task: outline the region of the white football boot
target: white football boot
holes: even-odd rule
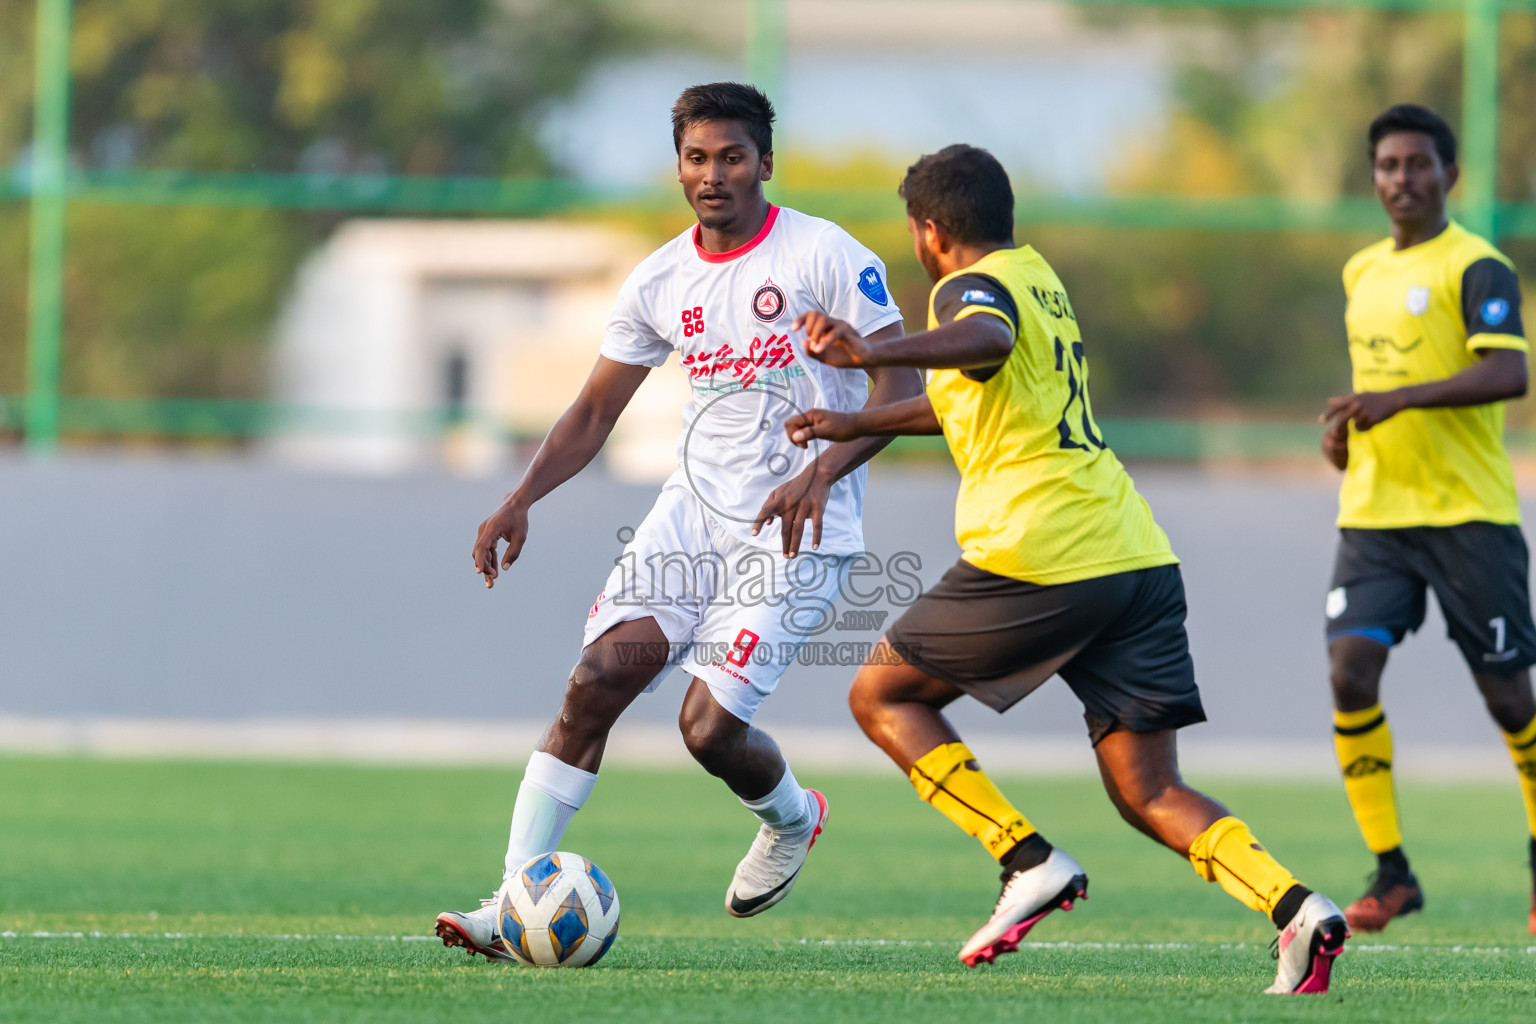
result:
[[[1058,848],[1053,848],[1046,860],[1035,867],[1007,876],[991,919],[962,946],[959,959],[969,967],[995,962],[998,955],[1017,951],[1019,943],[1035,924],[1056,909],[1071,911],[1074,899],[1086,899],[1088,879],[1084,868],[1074,859]]]
[[[747,855],[738,865],[725,899],[725,907],[731,915],[740,918],[753,916],[773,906],[789,893],[811,848],[822,831],[828,817],[828,803],[823,794],[815,790],[805,790],[816,803],[814,826],[797,833],[787,834],[778,832],[766,824],[761,825]]]
[[[442,912],[436,919],[436,933],[447,947],[463,947],[470,956],[478,953],[490,960],[517,962],[502,946],[499,930],[499,914],[500,890],[490,898],[481,900],[481,908],[467,912]]]
[[[1306,898],[1294,917],[1276,939],[1275,954],[1278,964],[1276,982],[1264,991],[1269,994],[1322,994],[1328,991],[1333,959],[1341,953],[1350,934],[1344,914],[1325,896],[1314,892]]]

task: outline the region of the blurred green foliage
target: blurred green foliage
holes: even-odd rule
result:
[[[682,37],[656,21],[658,7],[602,0],[244,0],[75,0],[72,160],[88,168],[502,175],[559,173],[538,145],[537,123],[550,101],[570,93],[597,61]],[[1370,194],[1363,135],[1371,117],[1393,102],[1422,101],[1460,122],[1461,20],[1456,13],[1087,8],[1079,16],[1121,32],[1138,24],[1175,42],[1170,116],[1140,134],[1128,133],[1110,181],[1117,195],[1208,196],[1279,195],[1309,200]],[[1094,392],[1102,415],[1211,415],[1239,408],[1299,416],[1348,383],[1339,268],[1370,236],[1029,227],[1020,232],[1055,264],[1072,293],[1094,359]],[[265,211],[76,204],[71,209],[65,392],[108,396],[258,397],[266,391],[265,350],[276,311],[301,259],[335,223],[334,216]],[[1502,18],[1500,192],[1508,202],[1536,198],[1536,84],[1536,14]],[[32,0],[0,0],[0,175],[20,173],[30,130]],[[24,205],[0,203],[0,394],[22,391],[27,223]],[[793,186],[894,188],[908,159],[865,154],[833,167],[806,153],[783,152],[778,177]],[[891,218],[846,225],[884,257],[911,329],[921,326],[928,285],[913,259],[894,195]],[[680,198],[670,212],[636,209],[625,218],[659,243],[690,220]],[[1536,244],[1506,244],[1528,283],[1536,279]]]
[[[655,27],[636,20],[620,0],[434,0],[75,0],[71,49],[71,161],[77,168],[505,175],[552,173],[536,135],[545,104],[572,91],[597,60],[647,45]],[[70,211],[64,391],[76,394],[247,397],[265,392],[264,354],[273,319],[301,258],[335,223],[335,218],[252,210],[78,204]],[[31,127],[33,0],[0,0],[0,174],[24,175]],[[0,394],[23,390],[27,227],[24,205],[0,203]]]
[[[1304,13],[1189,9],[1133,14],[1144,23],[1183,32],[1168,123],[1151,138],[1130,141],[1112,184],[1120,194],[1204,196],[1278,195],[1311,200],[1372,195],[1365,134],[1371,119],[1394,102],[1421,102],[1460,125],[1462,22],[1459,14],[1316,10]],[[1028,232],[1067,282],[1093,352],[1095,403],[1120,414],[1200,415],[1245,408],[1295,414],[1317,410],[1326,395],[1348,389],[1348,357],[1343,330],[1342,265],[1350,254],[1388,232],[1384,213],[1378,235],[1046,230]],[[1516,202],[1536,199],[1536,120],[1524,115],[1536,99],[1536,15],[1506,14],[1501,24],[1500,198]],[[1536,282],[1536,246],[1506,245],[1527,283]],[[1513,410],[1514,423],[1531,419],[1529,400]],[[1102,21],[1107,13],[1088,8],[1089,16]]]
[[[270,210],[83,205],[72,208],[69,224],[71,247],[67,287],[71,297],[64,366],[64,393],[110,396],[153,394],[169,397],[241,397],[261,393],[266,382],[265,347],[274,312],[314,234],[311,219]]]
[[[1068,288],[1091,355],[1094,404],[1099,415],[1165,415],[1183,418],[1228,414],[1242,408],[1288,416],[1307,413],[1327,396],[1348,389],[1348,357],[1342,325],[1343,295],[1339,280],[1343,260],[1370,239],[1332,233],[1266,233],[1042,229],[1029,232],[1029,239],[1052,263]]]
[[[540,173],[550,169],[536,140],[537,117],[544,102],[573,90],[596,59],[643,44],[650,30],[615,0],[221,0],[75,0],[72,38],[72,146],[76,160],[91,166],[219,170],[489,174]],[[0,91],[0,161],[21,151],[29,128],[31,0],[0,0],[0,25],[6,29],[0,63],[8,81],[27,86]]]
[[[1136,15],[1158,25],[1172,21],[1188,34],[1174,78],[1175,114],[1167,132],[1140,151],[1120,176],[1121,187],[1167,194],[1274,194],[1312,198],[1371,194],[1365,132],[1372,118],[1393,103],[1412,102],[1432,107],[1458,127],[1461,119],[1463,16],[1459,13],[1319,9],[1303,12],[1182,9]],[[1511,202],[1536,200],[1536,121],[1526,115],[1536,98],[1536,14],[1523,12],[1502,16],[1500,55],[1500,198]]]
[[[24,204],[0,202],[0,394],[15,394],[21,390],[24,377],[24,347],[26,334],[27,242],[28,214]]]

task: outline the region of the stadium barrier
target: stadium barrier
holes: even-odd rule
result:
[[[539,442],[543,435],[506,430],[501,422],[445,410],[392,411],[343,409],[220,399],[158,399],[63,396],[59,404],[60,431],[86,438],[130,436],[181,441],[245,443],[290,432],[430,438],[470,424],[506,442]],[[1215,420],[1177,420],[1157,418],[1101,418],[1096,421],[1110,445],[1121,459],[1171,462],[1316,460],[1321,427],[1292,421]],[[949,458],[942,437],[901,437],[886,448],[886,457]],[[25,424],[25,397],[0,395],[0,431],[22,431]],[[1508,430],[1505,443],[1513,456],[1525,458],[1536,457],[1536,428]]]

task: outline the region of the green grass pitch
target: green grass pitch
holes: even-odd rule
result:
[[[1259,994],[1272,979],[1268,924],[1196,877],[1188,865],[1122,825],[1092,780],[1005,780],[1004,786],[1043,830],[1089,867],[1091,900],[1045,921],[1023,952],[973,972],[955,960],[960,942],[986,915],[996,894],[996,869],[978,846],[921,803],[899,776],[802,775],[829,795],[832,819],[793,896],[763,917],[737,922],[722,910],[723,892],[754,825],[723,787],[698,771],[609,770],[562,845],[592,857],[615,879],[624,909],[620,941],[597,969],[547,972],[495,965],[424,940],[439,909],[471,907],[496,881],[517,774],[509,771],[7,759],[0,769],[0,1021],[418,1021],[912,1021],[1522,1021],[1536,1020],[1536,940],[1525,933],[1528,887],[1522,814],[1515,786],[1402,787],[1402,807],[1429,908],[1378,937],[1359,936],[1339,962],[1330,996],[1282,999]],[[1303,879],[1343,900],[1355,896],[1370,865],[1337,785],[1210,784]]]

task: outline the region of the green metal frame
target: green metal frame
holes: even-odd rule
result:
[[[20,401],[0,396],[0,430],[23,426],[29,451],[43,455],[55,450],[62,427],[89,432],[141,432],[241,437],[253,435],[271,420],[267,404],[210,400],[123,400],[61,397],[67,209],[73,203],[192,205],[399,212],[525,215],[598,210],[616,204],[565,181],[536,179],[432,178],[402,176],[72,171],[68,168],[71,0],[37,0],[33,159],[30,185],[0,183],[0,200],[29,200],[31,213],[26,396]],[[1497,174],[1500,20],[1504,12],[1536,11],[1534,0],[1074,0],[1078,3],[1150,7],[1236,8],[1299,11],[1323,8],[1461,12],[1464,23],[1462,194],[1457,216],[1472,230],[1487,237],[1536,237],[1536,205],[1497,202]],[[1023,196],[1017,209],[1020,223],[1192,229],[1367,231],[1379,229],[1381,214],[1373,199],[1304,204],[1273,197],[1187,199],[1154,197],[1083,199]],[[783,79],[786,23],[784,0],[750,0],[745,61],[749,77],[774,95]],[[886,191],[778,188],[776,198],[853,219],[900,216],[896,199]],[[1146,439],[1153,455],[1201,425],[1172,425],[1162,431],[1127,420],[1126,429]],[[624,198],[622,205],[674,203],[671,194]],[[1208,451],[1212,445],[1183,439],[1181,451]],[[346,429],[340,420],[304,417]]]
[[[56,446],[59,432],[59,409],[63,335],[63,289],[67,205],[66,184],[69,119],[69,36],[71,24],[71,0],[39,0],[35,28],[34,142],[32,160],[26,422],[26,440],[31,451],[47,454]]]

